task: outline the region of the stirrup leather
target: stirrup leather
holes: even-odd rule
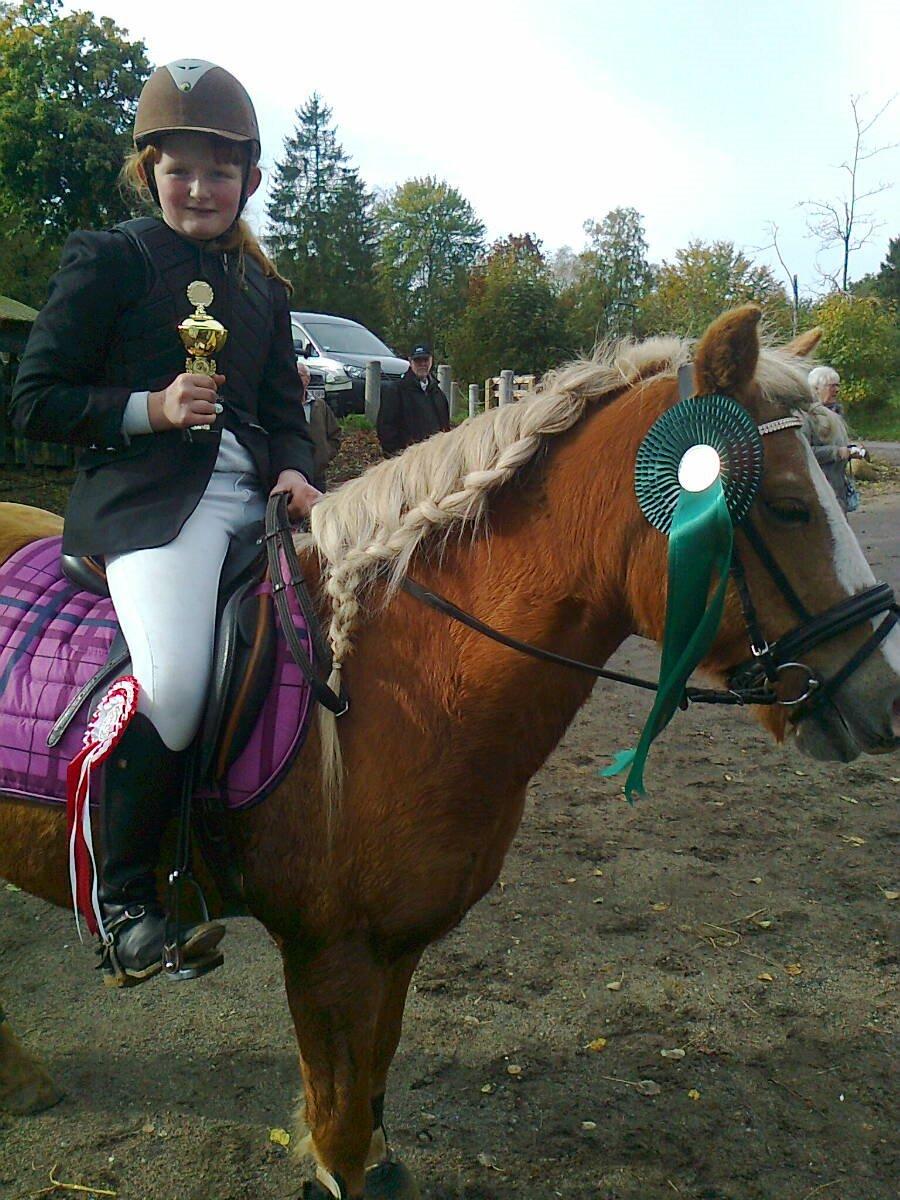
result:
[[[121,913],[108,922],[104,922],[105,933],[102,937],[98,951],[100,958],[98,969],[104,970],[106,977],[104,981],[109,987],[127,987],[134,986],[156,975],[162,968],[162,955],[142,969],[126,968],[119,958],[116,934],[132,923],[143,920],[148,914],[147,906],[143,904],[131,904],[124,907]]]

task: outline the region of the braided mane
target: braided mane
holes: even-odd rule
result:
[[[351,649],[361,593],[377,578],[386,584],[385,599],[389,599],[404,579],[413,555],[426,539],[468,527],[474,534],[486,516],[490,497],[531,461],[548,439],[571,428],[581,419],[588,404],[597,405],[635,384],[663,377],[675,378],[680,365],[691,360],[691,342],[675,337],[655,337],[639,343],[629,340],[598,349],[592,358],[579,360],[547,375],[540,386],[517,403],[485,412],[444,433],[412,446],[401,455],[378,464],[325,497],[311,511],[311,532],[297,539],[297,550],[316,552],[322,566],[322,585],[332,607],[328,637],[333,657],[332,688],[339,688],[341,667]],[[810,362],[773,349],[762,349],[754,379],[767,398],[787,409],[808,404],[810,397],[806,381]],[[324,763],[339,764],[339,751],[333,717],[320,710]],[[337,782],[332,770],[325,767],[326,791]]]
[[[627,387],[661,377],[674,377],[680,365],[691,360],[691,342],[673,337],[657,337],[638,343],[629,340],[598,350],[593,358],[576,361],[546,376],[543,384],[516,404],[492,409],[375,466],[327,496],[312,510],[310,534],[298,540],[298,549],[316,550],[323,565],[323,587],[333,606],[328,640],[337,666],[349,652],[360,592],[378,576],[385,584],[388,599],[404,579],[413,555],[425,539],[435,534],[447,535],[464,524],[476,530],[486,515],[489,497],[535,457],[545,440],[569,429],[581,419],[588,404],[598,404]],[[803,405],[810,399],[806,381],[809,363],[770,349],[762,350],[755,380],[769,399]]]

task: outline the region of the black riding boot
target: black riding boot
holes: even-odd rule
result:
[[[163,965],[167,916],[158,900],[155,875],[166,825],[180,798],[185,755],[167,748],[150,720],[139,712],[132,719],[118,745],[107,761],[100,809],[101,849],[98,865],[98,890],[103,920],[109,940],[101,950],[106,985],[114,987],[133,986],[157,974]],[[209,958],[226,930],[221,924],[203,923],[187,931],[181,957],[193,961]]]

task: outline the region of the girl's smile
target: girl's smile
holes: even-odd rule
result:
[[[189,238],[205,241],[217,238],[229,229],[238,215],[243,192],[244,168],[239,156],[232,160],[226,148],[208,135],[190,132],[168,134],[163,141],[154,170],[155,182],[164,219],[173,230]],[[247,195],[253,194],[260,181],[260,171],[254,166],[249,173]]]

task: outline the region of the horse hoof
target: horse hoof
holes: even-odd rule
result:
[[[322,1185],[316,1181],[305,1181],[301,1195],[301,1200],[334,1200],[332,1194]]]
[[[6,1022],[0,1024],[0,1109],[15,1115],[31,1115],[51,1107],[62,1099],[63,1094],[56,1086],[48,1073],[22,1046]]]
[[[365,1200],[420,1200],[420,1193],[413,1175],[401,1161],[391,1160],[380,1164],[367,1171],[365,1185]]]

